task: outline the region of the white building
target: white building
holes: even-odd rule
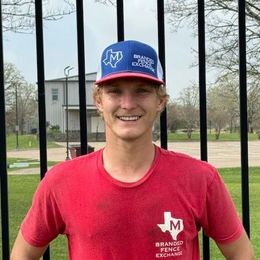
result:
[[[68,104],[66,104],[66,77],[62,78],[54,79],[45,81],[46,105],[46,121],[52,126],[59,126],[62,133],[66,133],[66,118],[67,106],[68,108],[68,128],[69,132],[79,132],[80,128],[79,105],[79,97],[78,76],[72,76],[68,78],[67,82],[68,94]],[[93,102],[92,94],[92,90],[96,77],[96,73],[90,73],[86,75],[86,97],[87,119],[87,130],[89,138],[94,138],[99,135],[104,136],[104,126],[103,121],[98,113],[96,108]]]

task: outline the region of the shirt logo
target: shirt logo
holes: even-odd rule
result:
[[[183,231],[184,228],[183,221],[182,219],[178,219],[174,218],[171,216],[171,212],[164,212],[164,224],[158,224],[158,226],[161,230],[161,231],[165,233],[167,231],[170,233],[174,241],[175,240],[176,242],[178,234]]]
[[[117,63],[121,60],[122,60],[123,56],[122,51],[113,52],[112,49],[110,49],[106,51],[106,56],[104,60],[103,61],[103,62],[106,66],[109,65],[113,68],[116,68]]]

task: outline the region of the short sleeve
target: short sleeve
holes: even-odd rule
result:
[[[40,183],[35,193],[33,198],[32,205],[24,219],[21,226],[21,231],[24,238],[27,242],[33,246],[39,247],[48,245],[58,234],[63,233],[64,229],[64,223],[62,219],[61,215],[55,196],[52,192],[51,186],[46,176]]]
[[[209,185],[207,192],[206,203],[203,214],[202,221],[202,225],[207,235],[212,238],[219,243],[229,243],[234,241],[240,237],[242,233],[243,227],[240,219],[230,195],[222,179],[219,174],[215,170],[214,175],[212,182]]]

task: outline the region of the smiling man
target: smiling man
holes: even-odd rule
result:
[[[198,232],[203,227],[208,236],[214,239],[226,259],[243,260],[254,259],[252,247],[239,218],[233,203],[218,172],[209,164],[182,154],[161,149],[152,143],[152,130],[155,119],[165,107],[168,97],[165,90],[160,62],[154,49],[143,43],[136,41],[123,41],[108,46],[104,51],[101,58],[100,70],[93,93],[95,103],[104,120],[106,135],[106,144],[103,149],[60,164],[52,168],[41,182],[35,194],[32,205],[24,220],[13,248],[11,259],[39,259],[50,242],[60,234],[67,235],[70,259],[108,260],[173,259],[196,260],[200,259],[199,252]]]

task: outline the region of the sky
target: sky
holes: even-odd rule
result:
[[[191,64],[197,59],[191,49],[197,49],[197,39],[192,37],[192,33],[188,28],[184,28],[177,32],[172,32],[172,28],[167,22],[167,15],[166,18],[165,33],[166,79],[167,91],[170,95],[170,99],[176,99],[184,88],[191,86],[192,82],[198,82],[198,72],[197,68],[191,68]],[[75,68],[70,71],[70,75],[77,75],[77,51],[76,18],[74,14],[63,17],[61,20],[53,22],[47,21],[44,22],[44,44],[45,66],[45,79],[48,80],[56,78],[64,77],[64,67],[71,66]],[[117,41],[116,22],[116,8],[112,6],[107,6],[97,3],[93,0],[84,0],[84,7],[85,53],[86,69],[86,73],[97,71],[99,59],[102,51],[106,46]],[[157,40],[157,23],[156,0],[133,0],[129,1],[124,1],[125,35],[125,41],[130,39],[142,41],[158,49]],[[35,33],[31,34],[17,34],[9,32],[4,34],[4,56],[5,62],[10,62],[15,64],[26,80],[30,83],[34,83],[37,81],[36,62],[36,48]],[[50,0],[50,4],[58,2]]]

